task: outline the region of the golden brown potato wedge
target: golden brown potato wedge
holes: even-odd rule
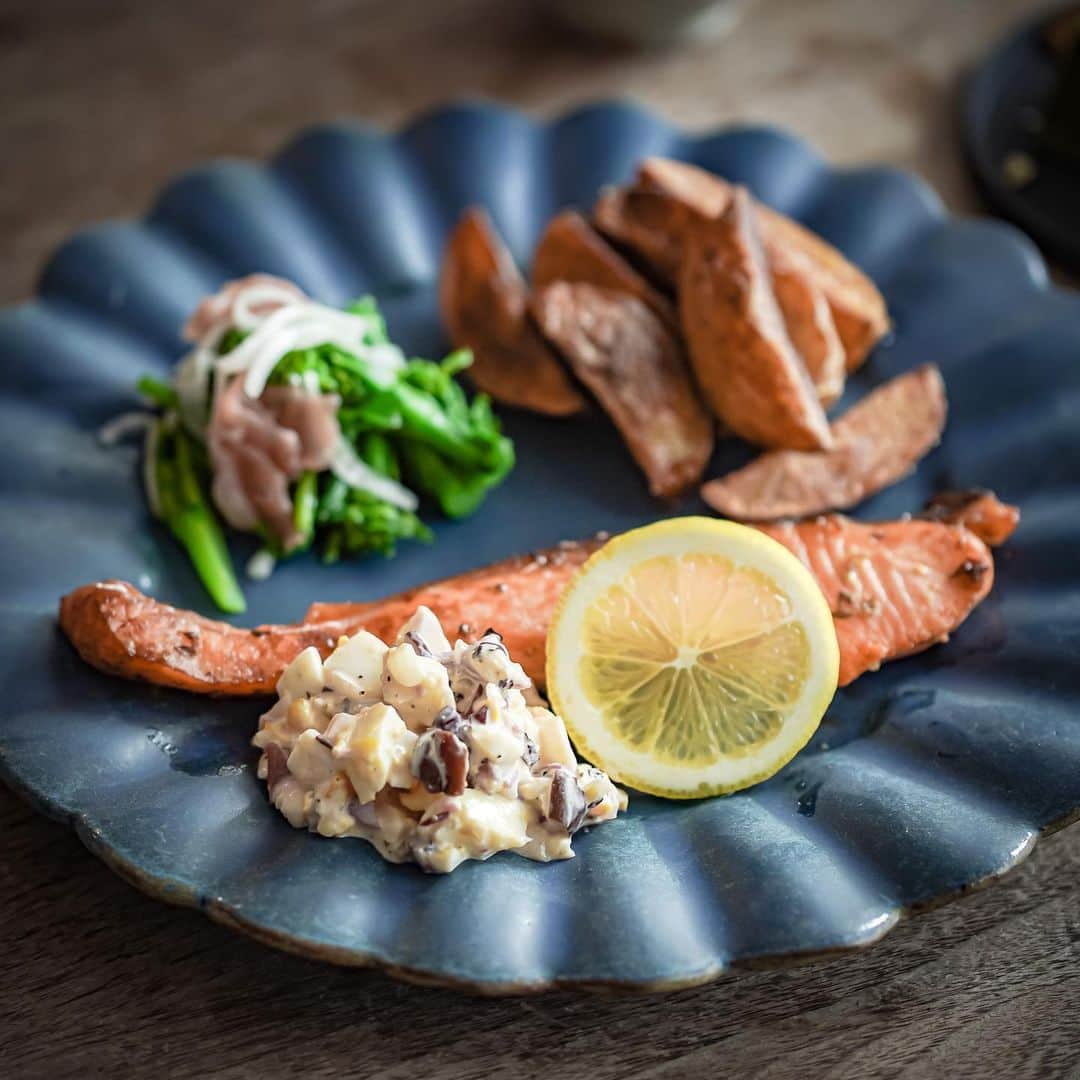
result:
[[[738,520],[757,521],[810,516],[831,510],[848,508],[904,477],[940,439],[948,410],[944,383],[936,366],[926,365],[888,381],[861,400],[833,425],[833,448],[827,452],[774,451],[764,454],[746,466],[710,482],[703,486],[702,497],[717,512]]]
[[[734,185],[723,178],[699,166],[669,158],[651,157],[643,160],[640,164],[636,175],[635,186],[641,190],[667,195],[693,208],[704,217],[717,217],[726,210],[731,201]]]
[[[828,424],[808,373],[787,332],[770,283],[768,268],[757,228],[757,220],[750,194],[739,188],[727,210],[719,218],[706,220],[689,234],[680,275],[680,315],[694,374],[705,398],[715,415],[732,431],[750,441],[767,447],[809,450],[826,449],[832,444]]]
[[[610,187],[602,191],[593,210],[593,222],[600,233],[632,254],[648,277],[669,291],[675,291],[687,233],[701,222],[702,216],[694,207],[663,193],[641,190],[631,187]]]
[[[845,352],[848,372],[860,366],[875,343],[889,332],[890,323],[884,299],[870,278],[823,239],[790,218],[758,203],[762,236],[771,260],[786,255],[804,259],[807,273],[826,296]],[[667,196],[706,217],[713,217],[723,212],[731,198],[732,184],[700,167],[669,159],[649,158],[640,165],[634,188],[658,197]],[[622,205],[623,217],[631,217],[643,200],[628,199]],[[659,199],[653,198],[650,219],[658,229],[663,215],[655,206]],[[681,219],[669,209],[667,225],[678,233]],[[623,224],[623,234],[640,232],[642,227]],[[654,235],[651,244],[658,245]]]
[[[535,291],[532,302],[533,315],[547,340],[559,351],[582,383],[590,389],[617,426],[632,455],[644,473],[651,493],[662,498],[678,495],[696,482],[707,464],[713,446],[714,424],[700,400],[678,339],[638,297],[584,283],[557,282]]]
[[[869,277],[819,236],[791,219],[763,205],[759,205],[762,232],[766,236],[769,247],[803,256],[811,276],[826,296],[845,352],[847,369],[850,373],[861,366],[876,343],[889,333],[891,325],[884,299]]]
[[[627,293],[641,300],[668,326],[675,330],[679,325],[673,303],[639,273],[577,211],[565,210],[552,219],[542,237],[535,254],[531,280],[536,289],[557,281],[582,282]]]
[[[657,190],[611,189],[603,193],[594,211],[597,222],[612,238],[634,252],[653,278],[674,287],[688,235],[730,205],[730,186],[700,169],[652,158],[642,166],[639,182],[655,185]],[[773,248],[768,252],[772,285],[790,337],[810,373],[823,405],[828,408],[842,394],[846,367],[845,356],[827,300],[800,256]],[[669,190],[659,190],[662,182]]]
[[[797,258],[773,251],[769,267],[773,290],[791,340],[803,361],[823,407],[827,409],[842,396],[846,375],[845,352],[830,309],[824,294]]]
[[[469,347],[475,356],[469,374],[476,387],[499,402],[554,416],[574,415],[586,407],[585,399],[528,319],[528,295],[524,281],[485,211],[475,206],[466,211],[452,232],[443,261],[440,283],[440,305],[445,326],[455,347]]]

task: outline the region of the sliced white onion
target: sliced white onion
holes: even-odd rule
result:
[[[156,422],[156,417],[151,413],[144,411],[130,411],[118,415],[108,421],[99,428],[98,433],[99,442],[105,446],[110,447],[115,445],[132,433],[144,431]]]
[[[162,503],[159,491],[156,466],[161,426],[165,421],[158,419],[147,427],[144,442],[142,472],[145,492],[152,514],[159,519],[163,517]]]
[[[201,343],[184,357],[176,367],[173,382],[179,401],[179,411],[184,427],[203,440],[208,420],[210,380],[216,358],[216,346],[212,349]]]
[[[274,334],[294,320],[295,315],[290,307],[283,307],[266,317],[255,330],[229,352],[216,360],[216,367],[219,372],[230,375],[240,373],[249,369],[253,354],[258,351],[261,341]]]
[[[333,451],[328,465],[333,474],[351,487],[365,491],[377,498],[406,511],[415,511],[418,505],[418,497],[402,484],[378,472],[362,460],[345,438],[341,436]]]
[[[301,323],[280,327],[272,333],[255,332],[249,340],[253,342],[253,347],[244,358],[249,362],[244,375],[244,392],[255,400],[261,395],[271,374],[278,363],[288,352],[309,347],[314,344],[322,344],[326,339],[325,334],[310,334],[310,328]]]
[[[375,377],[385,377],[399,370],[404,363],[404,355],[394,345],[369,346],[363,339],[376,325],[373,317],[347,313],[307,300],[295,300],[260,320],[248,336],[230,352],[216,361],[217,371],[223,375],[244,374],[244,389],[247,396],[258,399],[279,360],[290,351],[330,344],[351,352],[369,363]]]
[[[271,335],[252,337],[257,347],[243,376],[244,393],[252,399],[259,399],[271,374],[278,363],[286,354],[294,349],[304,347],[299,344],[300,339],[295,329],[286,327]]]
[[[234,326],[242,330],[253,330],[267,317],[255,313],[254,309],[259,306],[268,305],[286,306],[295,303],[303,295],[290,283],[280,282],[256,282],[241,290],[233,299],[231,320]]]
[[[316,323],[299,322],[279,329],[272,335],[259,335],[256,339],[256,349],[250,359],[250,364],[244,375],[244,390],[249,397],[259,398],[271,374],[283,356],[294,350],[305,349],[326,343],[328,339],[325,329]]]
[[[401,349],[393,344],[388,343],[372,346],[363,346],[361,355],[369,364],[378,369],[380,374],[391,376],[397,373],[405,364],[405,357]]]
[[[251,556],[246,565],[245,571],[248,578],[257,581],[267,580],[272,574],[276,566],[276,560],[272,553],[265,549],[260,549]]]

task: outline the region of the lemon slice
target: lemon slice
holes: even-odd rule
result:
[[[735,791],[766,779],[785,764],[810,740],[837,687],[839,655],[833,622],[825,599],[812,575],[785,547],[752,528],[714,519],[693,517],[661,521],[614,538],[588,560],[562,595],[550,627],[547,645],[547,691],[580,752],[621,782],[646,792],[673,798],[693,798]]]

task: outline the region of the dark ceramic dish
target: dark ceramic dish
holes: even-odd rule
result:
[[[1047,113],[1059,113],[1061,125],[1077,131],[1076,110],[1077,82],[1080,78],[1080,59],[1073,60],[1072,92],[1053,105],[1062,77],[1062,65],[1047,44],[1048,28],[1063,21],[1070,10],[1073,20],[1080,20],[1080,11],[1074,3],[1065,9],[1051,9],[1016,30],[994,48],[969,80],[963,114],[964,135],[968,159],[981,190],[994,209],[1019,224],[1054,258],[1080,273],[1080,144],[1068,156],[1047,152]],[[1009,162],[1019,157],[1031,163],[1031,176],[1010,180]]]
[[[785,962],[862,946],[881,938],[905,912],[953,897],[1016,866],[1042,833],[1076,817],[1080,797],[1080,298],[1048,287],[1042,262],[1020,233],[997,223],[950,220],[920,181],[888,169],[835,172],[791,136],[757,128],[690,137],[638,108],[605,103],[545,124],[493,105],[450,107],[390,137],[350,124],[307,132],[269,165],[224,161],[184,175],[164,192],[145,221],[106,224],[73,238],[49,263],[37,299],[0,315],[3,516],[0,534],[3,777],[48,814],[74,825],[87,845],[133,883],[283,948],[344,964],[376,965],[406,977],[506,994],[568,983],[655,989],[704,982],[731,968]],[[996,590],[948,645],[866,676],[839,694],[813,743],[775,779],[736,797],[682,804],[633,795],[627,817],[578,839],[576,860],[543,866],[504,854],[438,879],[384,863],[362,842],[333,842],[292,830],[267,804],[248,744],[261,702],[218,702],[109,679],[83,665],[54,627],[58,595],[85,581],[119,575],[169,601],[206,609],[206,600],[179,551],[148,517],[136,479],[137,451],[98,448],[97,425],[135,402],[131,384],[141,370],[165,370],[183,348],[176,332],[197,299],[227,277],[258,269],[283,274],[332,303],[372,290],[384,302],[394,335],[408,348],[433,355],[442,345],[433,292],[444,235],[463,205],[484,202],[522,260],[556,207],[589,204],[601,184],[625,178],[642,155],[658,153],[689,158],[749,185],[760,197],[815,227],[871,272],[887,294],[897,332],[852,383],[848,398],[917,363],[937,361],[948,383],[952,414],[944,441],[912,477],[862,506],[860,517],[890,517],[915,508],[936,489],[985,484],[1023,507],[1022,528],[1000,555]],[[301,559],[249,591],[251,620],[296,618],[311,599],[366,598],[567,537],[634,526],[660,514],[609,426],[594,420],[559,422],[506,413],[521,456],[517,472],[473,520],[439,527],[436,546],[405,548],[397,559],[328,569]]]

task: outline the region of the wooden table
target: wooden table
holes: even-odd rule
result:
[[[813,1076],[1079,1076],[1080,1063],[1080,826],[1048,839],[1012,877],[977,896],[904,924],[871,951],[809,968],[733,976],[713,986],[657,999],[560,995],[490,1002],[399,985],[377,974],[336,970],[270,951],[209,923],[196,912],[167,908],[136,893],[83,850],[73,833],[37,817],[6,791],[0,791],[0,925],[5,961],[0,990],[0,1073],[6,1076],[264,1075],[415,1077],[685,1077],[726,1075]],[[559,32],[531,5],[500,2],[374,4],[329,0],[256,4],[7,0],[0,10],[0,139],[5,157],[0,197],[0,301],[26,296],[47,253],[74,228],[106,216],[138,214],[171,174],[214,154],[264,155],[311,121],[354,115],[389,125],[454,94],[482,93],[547,113],[596,96],[631,95],[693,128],[735,120],[773,121],[801,132],[837,162],[885,161],[920,171],[959,212],[978,209],[956,145],[956,91],[963,71],[1029,4],[1018,2],[749,2],[733,36],[712,45],[661,55],[585,43]]]

